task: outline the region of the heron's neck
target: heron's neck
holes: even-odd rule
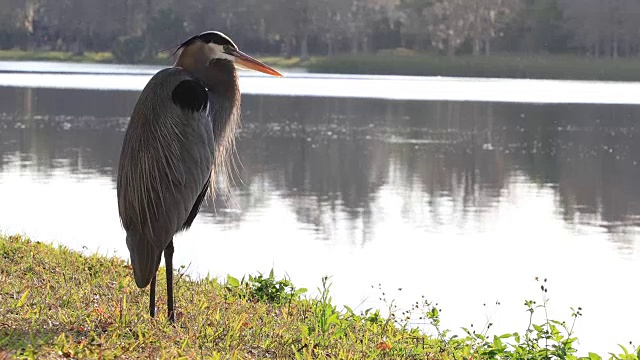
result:
[[[211,96],[220,101],[221,100],[232,107],[236,107],[240,99],[237,71],[233,63],[225,60],[217,60],[210,62],[206,68],[202,69],[199,74],[195,74],[205,85]]]
[[[239,124],[240,110],[240,96],[237,73],[235,67],[231,62],[223,60],[210,62],[206,71],[200,78],[207,88],[211,102],[212,118],[214,129],[214,133],[219,136],[216,140],[218,146],[230,146],[236,131]]]
[[[197,44],[186,48],[181,52],[174,66],[182,68],[191,74],[205,85],[208,91],[210,101],[210,115],[213,123],[215,140],[217,145],[218,154],[224,156],[229,148],[233,146],[233,140],[239,124],[240,112],[240,95],[236,68],[232,62],[225,60],[219,60],[209,61],[202,48],[203,44]]]
[[[214,138],[216,151],[215,156],[215,172],[223,175],[229,177],[232,153],[235,148],[235,136],[240,124],[240,95],[236,70],[234,65],[230,61],[218,60],[210,63],[205,75],[201,78],[207,88],[210,101],[210,116],[214,130]]]

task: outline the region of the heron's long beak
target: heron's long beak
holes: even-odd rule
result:
[[[234,50],[230,53],[236,58],[236,63],[243,67],[257,71],[274,76],[283,77],[279,72],[265,64],[250,56],[238,50]]]

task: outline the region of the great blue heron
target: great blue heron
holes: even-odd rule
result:
[[[163,251],[166,265],[168,319],[174,323],[172,258],[174,253],[173,237],[177,232],[188,229],[199,211],[202,202],[208,194],[214,195],[215,174],[225,173],[240,117],[240,96],[236,66],[252,69],[274,76],[283,76],[277,71],[240,51],[230,38],[220,32],[210,31],[191,37],[178,47],[179,54],[174,66],[160,71],[154,75],[143,90],[135,106],[125,135],[120,158],[117,180],[117,193],[120,219],[124,228],[136,285],[141,289],[150,284],[150,316],[155,317],[156,275]]]

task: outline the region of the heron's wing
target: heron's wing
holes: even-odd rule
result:
[[[208,103],[208,94],[206,90],[198,81],[191,79],[186,79],[179,82],[172,91],[172,102],[177,106],[182,109],[190,112],[197,113],[205,111]]]
[[[209,180],[214,156],[213,128],[208,112],[209,99],[205,88],[183,69],[164,69],[153,77],[142,92],[132,114],[123,144],[118,175],[118,205],[123,226],[127,232],[127,240],[137,285],[146,286],[157,269],[157,259],[172,239],[174,234],[182,229],[196,206],[202,202],[202,192]]]
[[[172,93],[172,100],[174,104],[184,110],[196,113],[205,110],[208,103],[208,94],[202,85],[196,81],[188,79],[180,82],[174,89]],[[202,203],[210,187],[210,175],[206,182],[191,209],[187,218],[182,226],[182,230],[188,229],[192,224],[200,209]]]
[[[201,205],[207,194],[209,190],[210,186],[210,178],[209,178],[195,202],[187,218],[182,227],[182,230],[187,230],[192,224],[200,209]]]

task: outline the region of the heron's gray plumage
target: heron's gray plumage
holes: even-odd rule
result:
[[[207,116],[208,106],[201,113],[181,109],[172,102],[172,91],[182,80],[192,80],[193,76],[181,68],[170,68],[158,72],[150,81],[143,91],[131,117],[131,121],[124,139],[118,175],[118,198],[121,221],[127,233],[127,241],[137,286],[144,287],[148,285],[158,268],[162,252],[171,241],[175,233],[181,230],[204,187],[208,183],[215,160],[215,148],[213,136],[213,117]]]
[[[187,221],[191,213],[193,220],[206,193],[213,172],[224,172],[228,167],[228,154],[233,145],[235,129],[239,121],[235,106],[211,106],[223,103],[233,104],[239,100],[233,72],[232,77],[208,79],[212,86],[207,90],[208,104],[201,112],[195,112],[183,109],[172,102],[172,93],[181,81],[194,80],[193,75],[181,68],[168,68],[155,74],[141,94],[132,115],[130,124],[125,135],[118,174],[118,202],[123,226],[127,232],[127,241],[137,287],[146,287],[153,277],[159,265],[162,252],[177,232],[191,225]],[[214,139],[214,134],[220,134],[218,139]]]
[[[190,227],[208,193],[214,197],[216,176],[229,176],[235,134],[239,125],[240,96],[235,62],[275,76],[281,76],[278,72],[239,51],[236,46],[226,35],[216,32],[206,32],[188,39],[179,48],[180,54],[174,67],[162,70],[153,76],[142,92],[132,114],[123,142],[117,178],[117,193],[120,218],[126,233],[126,241],[130,254],[136,285],[141,288],[150,284],[150,315],[155,315],[155,277],[163,252],[167,268],[167,300],[169,319],[174,322],[172,276],[173,234]]]

